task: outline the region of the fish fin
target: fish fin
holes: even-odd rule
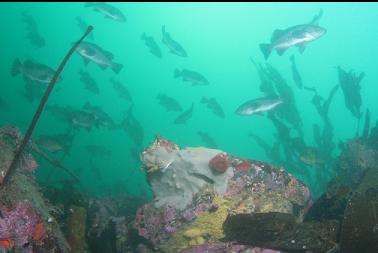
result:
[[[163,36],[164,36],[166,32],[165,31],[165,25],[163,25],[162,28],[162,32]]]
[[[174,78],[178,78],[181,74],[180,70],[179,69],[175,69],[174,72]]]
[[[298,46],[299,52],[302,54],[304,52],[306,45],[307,44],[302,44]]]
[[[266,60],[267,60],[271,52],[272,51],[271,46],[270,44],[260,44],[260,49],[264,55],[265,59]]]
[[[84,64],[86,66],[89,64],[90,60],[86,58],[83,58]]]
[[[112,60],[114,57],[114,56],[111,52],[105,51],[104,50],[104,54],[108,59]]]
[[[280,36],[284,33],[284,30],[278,29],[274,30],[274,31],[271,37],[271,42],[275,41]]]
[[[282,56],[286,50],[288,48],[277,48],[276,50],[279,56]]]
[[[123,67],[123,65],[122,64],[114,63],[112,65],[112,70],[117,74],[120,72]]]
[[[18,58],[16,59],[15,60],[12,66],[11,73],[12,76],[16,76],[16,75],[20,74],[21,69],[22,65],[22,64]]]

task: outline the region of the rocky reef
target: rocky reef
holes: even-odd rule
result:
[[[237,245],[227,242],[221,242],[224,237],[223,223],[230,214],[244,214],[277,212],[291,214],[300,221],[311,203],[311,197],[308,188],[300,181],[282,169],[269,164],[253,160],[239,158],[220,150],[204,148],[182,148],[170,141],[157,137],[151,146],[144,150],[141,157],[150,184],[154,194],[154,200],[138,209],[133,225],[138,234],[145,242],[137,247],[138,252],[148,252],[153,249],[163,252],[180,252],[184,253],[195,252],[254,252],[278,252],[249,246]]]
[[[59,210],[48,203],[48,201],[43,197],[39,188],[35,181],[33,172],[38,166],[32,155],[26,152],[23,155],[19,167],[9,183],[5,185],[1,183],[13,158],[14,152],[23,138],[17,128],[7,126],[0,129],[0,197],[0,252],[7,252],[7,250],[14,250],[11,252],[69,252],[69,246],[64,237],[57,222],[55,221],[54,216]]]

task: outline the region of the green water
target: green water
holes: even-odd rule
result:
[[[58,84],[47,104],[69,105],[79,109],[88,101],[103,108],[116,122],[120,122],[131,104],[119,98],[108,79],[113,77],[125,84],[132,96],[134,103],[134,115],[144,128],[144,147],[148,146],[158,133],[183,147],[205,145],[197,134],[199,130],[209,133],[216,141],[221,149],[236,156],[269,161],[264,152],[247,133],[251,131],[269,143],[273,142],[276,131],[269,119],[260,116],[240,117],[233,112],[244,101],[263,96],[259,89],[260,82],[257,71],[249,59],[250,55],[256,62],[265,63],[258,44],[269,42],[273,30],[309,22],[322,8],[324,14],[319,24],[328,30],[324,36],[308,45],[304,53],[300,55],[296,48],[291,48],[281,57],[274,51],[267,61],[278,70],[292,88],[303,124],[304,139],[308,145],[314,145],[312,127],[314,123],[323,124],[311,101],[312,93],[297,88],[292,78],[290,58],[294,54],[304,85],[316,87],[320,95],[326,97],[333,86],[338,83],[337,66],[365,73],[361,89],[363,113],[369,107],[374,123],[377,117],[376,94],[377,67],[378,7],[376,3],[150,3],[114,3],[126,16],[127,22],[123,23],[108,19],[99,13],[84,7],[84,3],[1,3],[0,49],[1,53],[0,76],[0,96],[9,104],[9,108],[0,110],[0,124],[10,123],[18,126],[24,134],[38,104],[37,100],[32,104],[22,96],[24,81],[21,76],[11,77],[10,70],[15,59],[32,59],[56,69],[70,47],[82,34],[75,19],[78,15],[94,27],[94,43],[115,54],[114,61],[125,65],[117,76],[110,69],[102,70],[94,63],[85,66],[81,56],[75,53],[62,73],[63,81]],[[82,168],[80,175],[82,190],[97,194],[119,191],[150,195],[144,172],[138,169],[140,165],[130,155],[129,149],[135,146],[124,130],[110,130],[101,128],[90,131],[78,130],[70,154],[63,160],[64,165],[74,171],[78,168]],[[334,128],[334,143],[354,137],[356,133],[357,121],[345,107],[343,93],[339,89],[330,107],[329,116]],[[177,99],[186,111],[194,101],[193,117],[184,125],[173,124],[178,113],[168,112],[159,105],[156,97],[158,93],[164,93]],[[21,14],[26,11],[33,16],[46,43],[44,48],[34,48],[26,37],[25,25]],[[44,112],[34,135],[61,133],[68,127],[48,112]],[[174,68],[195,70],[203,74],[210,82],[209,86],[193,86],[173,77]],[[167,30],[187,51],[188,57],[184,58],[171,54],[162,42],[161,28],[165,24]],[[100,94],[95,95],[87,91],[79,80],[78,72],[81,68],[89,72],[99,84]],[[37,174],[42,183],[53,170],[49,184],[67,176],[45,162],[40,160],[41,166]],[[203,96],[215,97],[224,109],[226,116],[223,120],[211,113],[200,101]],[[112,157],[105,159],[90,156],[83,148],[88,144],[100,144],[112,150]],[[153,56],[140,38],[143,31],[155,38],[163,54],[162,60]],[[91,159],[101,171],[101,178],[96,178],[89,168]],[[315,170],[305,166],[303,170]],[[122,188],[114,188],[116,184]]]

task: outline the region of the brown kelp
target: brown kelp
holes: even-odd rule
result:
[[[351,71],[348,72],[344,70],[339,66],[338,69],[338,74],[340,85],[343,91],[345,99],[345,105],[350,112],[352,113],[355,118],[360,119],[361,115],[360,108],[362,104],[362,100],[360,92],[361,87],[360,84],[364,76],[364,72],[361,72],[358,76],[355,72]]]

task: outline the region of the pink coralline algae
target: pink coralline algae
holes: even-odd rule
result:
[[[191,221],[195,219],[196,218],[196,214],[192,209],[188,209],[184,211],[182,215],[185,220],[187,221]]]
[[[144,205],[143,207],[138,209],[134,223],[133,227],[138,230],[138,235],[150,240],[153,244],[157,245],[161,241],[162,237],[166,231],[164,231],[164,221],[163,214],[157,209],[150,205]]]
[[[210,169],[211,169],[215,172],[219,173],[223,173],[228,169],[229,165],[229,160],[227,155],[222,153],[217,155],[210,160],[208,165]]]
[[[291,200],[296,203],[304,206],[309,203],[311,199],[311,195],[307,187],[302,184],[301,182],[294,178],[291,178],[290,182],[287,185],[285,191],[285,196]]]
[[[164,220],[167,224],[168,223],[174,220],[176,216],[176,209],[172,207],[169,207],[164,210]]]
[[[169,233],[173,233],[176,232],[175,224],[176,214],[176,209],[172,207],[169,207],[165,209],[163,214],[164,222],[166,223],[164,227],[165,232]]]
[[[28,243],[32,240],[37,225],[40,221],[39,216],[35,212],[31,205],[27,202],[19,202],[14,209],[8,209],[4,207],[0,207],[2,216],[0,219],[0,238],[8,238],[12,240],[16,246],[20,247]]]
[[[263,162],[235,157],[226,153],[212,150],[211,153],[203,151],[206,156],[201,157],[201,154],[186,157],[193,165],[198,160],[205,161],[204,171],[207,177],[216,178],[229,177],[228,181],[220,180],[225,187],[220,191],[209,184],[195,190],[191,196],[194,196],[181,208],[177,208],[176,202],[169,202],[160,205],[148,204],[138,209],[133,226],[140,236],[144,237],[153,246],[158,248],[161,246],[174,247],[166,252],[176,252],[180,249],[175,245],[169,246],[165,245],[175,233],[179,233],[183,228],[190,227],[200,213],[205,212],[210,215],[217,212],[218,206],[213,203],[214,198],[218,196],[229,199],[265,200],[282,200],[282,203],[277,203],[277,208],[286,207],[286,199],[300,206],[303,210],[309,203],[310,195],[307,187],[300,181],[294,178],[282,169]],[[280,253],[277,251],[219,242],[204,237],[206,243],[178,251],[184,253],[240,253],[244,252],[267,253]],[[155,154],[156,147],[164,147],[163,151],[180,150],[175,144],[158,137],[150,148],[143,151],[155,159],[160,158],[159,153]],[[184,186],[186,181],[180,178],[183,182],[176,184],[160,184],[167,187],[166,192],[170,192],[171,185],[176,185],[175,189]],[[244,211],[253,212],[257,209],[247,205]],[[188,170],[187,166],[178,166],[174,168],[179,174],[179,169]],[[138,252],[146,252],[146,247],[140,246]],[[162,152],[161,156],[165,159],[168,152]],[[148,177],[157,181],[162,180],[158,177]],[[161,192],[160,188],[156,188],[156,195]],[[150,160],[146,159],[145,165],[149,164]],[[177,190],[172,190],[174,197]],[[172,178],[176,178],[177,174],[173,174]],[[161,174],[169,175],[167,171]],[[276,208],[275,202],[271,207]]]
[[[176,228],[174,226],[170,225],[165,225],[164,230],[166,230],[164,231],[168,233],[172,233],[176,232]]]
[[[242,190],[246,188],[245,180],[244,178],[249,176],[244,175],[243,177],[238,177],[230,184],[226,193],[225,194],[226,197],[230,197],[240,193]]]

